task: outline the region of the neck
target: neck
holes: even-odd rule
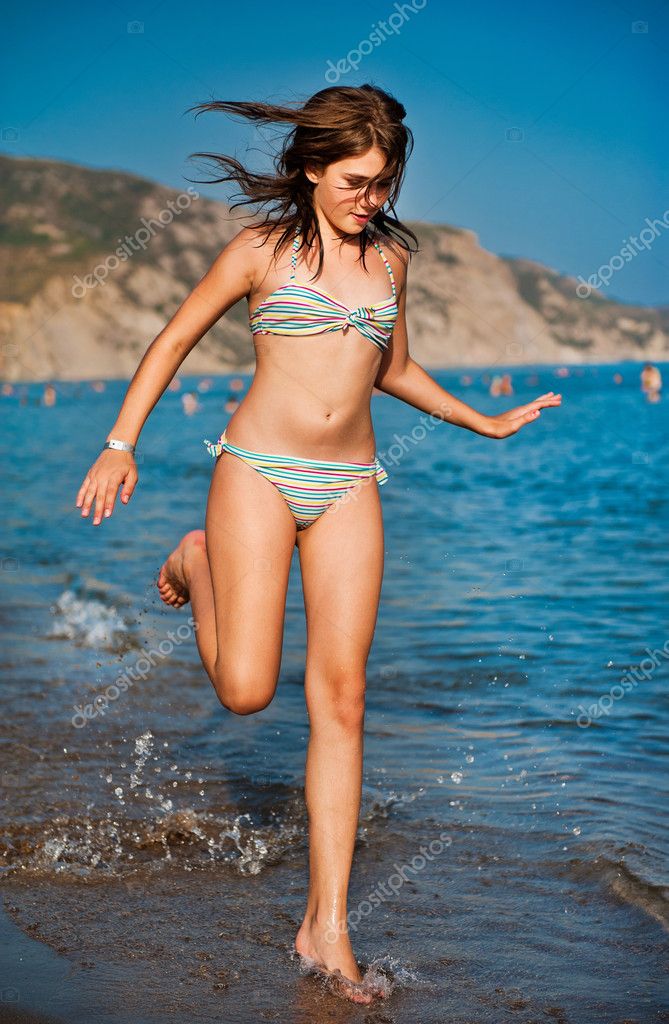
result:
[[[352,235],[336,227],[327,217],[318,204],[314,204],[314,209],[318,223],[324,248],[327,253],[337,248],[341,247],[342,243],[351,242],[358,246],[358,234]]]

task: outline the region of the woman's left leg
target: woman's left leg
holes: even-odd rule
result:
[[[384,550],[383,522],[377,481],[372,477],[361,482],[352,494],[334,503],[313,525],[297,534],[307,625],[307,647],[305,689],[310,728],[306,768],[305,793],[309,824],[309,892],[305,917],[295,940],[296,950],[331,971],[339,969],[344,977],[358,983],[362,978],[351,947],[347,926],[347,893],[359,816],[361,794],[366,666],[376,623],[383,572]],[[351,999],[370,1000],[344,991]]]

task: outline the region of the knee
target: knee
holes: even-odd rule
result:
[[[274,694],[275,685],[270,686],[258,675],[249,675],[227,671],[217,671],[212,681],[217,695],[222,705],[228,710],[238,715],[250,715],[261,711],[270,704]]]
[[[312,697],[309,703],[309,713],[312,720],[316,719],[329,725],[334,725],[342,731],[353,734],[361,733],[364,726],[365,704],[365,679],[348,676],[331,678],[320,686],[313,688]]]
[[[334,718],[338,726],[344,731],[357,734],[362,732],[364,725],[365,703],[364,691],[351,694],[343,694],[334,706]]]

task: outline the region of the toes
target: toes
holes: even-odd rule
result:
[[[188,594],[183,592],[183,588],[172,580],[167,569],[167,563],[164,563],[160,571],[156,582],[156,586],[160,597],[163,602],[170,607],[179,608],[183,607],[189,600]]]

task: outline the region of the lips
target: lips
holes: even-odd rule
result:
[[[352,212],[352,216],[360,223],[365,223],[369,220],[371,215],[365,215],[353,213]]]

